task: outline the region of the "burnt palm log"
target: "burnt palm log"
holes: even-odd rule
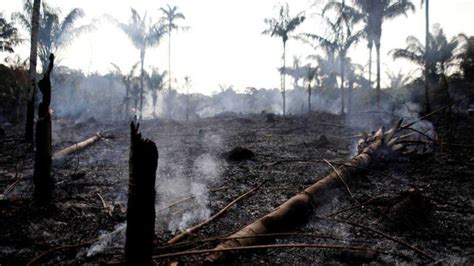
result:
[[[356,178],[362,171],[383,160],[395,150],[400,150],[395,136],[399,131],[402,121],[400,120],[395,126],[386,132],[382,128],[371,136],[367,135],[359,144],[359,152],[356,156],[334,171],[301,192],[294,196],[271,212],[243,228],[230,236],[231,240],[224,241],[214,248],[215,253],[208,256],[205,260],[206,263],[212,264],[220,262],[226,258],[231,253],[219,252],[219,250],[225,250],[253,245],[257,243],[259,235],[281,231],[288,228],[296,223],[303,221],[310,212],[330,199],[331,192],[345,185],[346,181]]]
[[[129,165],[129,186],[127,212],[127,227],[126,232],[125,255],[126,265],[151,265],[151,259],[153,251],[154,228],[155,220],[155,183],[158,160],[158,151],[155,143],[147,139],[143,139],[139,131],[139,125],[132,122],[130,126],[131,132],[131,139]]]
[[[54,181],[51,175],[52,153],[52,126],[50,109],[51,97],[51,87],[50,76],[54,63],[54,55],[51,53],[49,60],[50,60],[48,68],[43,77],[38,84],[40,90],[42,94],[42,101],[39,105],[38,110],[38,119],[36,124],[35,143],[36,147],[35,158],[34,173],[33,177],[35,188],[34,196],[38,203],[44,203],[49,202],[52,198],[52,194],[54,185]]]
[[[70,155],[74,153],[82,150],[93,144],[102,138],[104,137],[101,133],[97,133],[97,134],[81,142],[74,144],[59,151],[55,153],[54,152],[53,159],[55,161],[61,161],[68,157]]]

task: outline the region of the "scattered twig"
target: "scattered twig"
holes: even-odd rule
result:
[[[180,241],[186,237],[192,234],[205,225],[211,222],[217,218],[225,212],[243,198],[259,189],[266,182],[264,182],[259,185],[245,193],[241,195],[235,199],[222,209],[205,221],[201,222],[201,223],[194,226],[185,230],[168,241],[166,242],[169,244],[174,244]]]
[[[183,256],[205,254],[212,253],[225,252],[229,252],[243,250],[267,249],[284,248],[302,248],[325,249],[350,250],[371,252],[384,254],[397,255],[397,254],[387,252],[358,246],[327,245],[319,244],[314,244],[305,243],[301,244],[276,244],[264,245],[242,246],[230,248],[223,248],[218,250],[214,249],[195,250],[164,254],[158,255],[153,256],[153,259],[159,259],[177,257]]]
[[[111,211],[108,206],[103,197],[98,193],[97,194],[101,201],[104,209],[105,209],[109,216],[112,217],[112,215]]]
[[[414,131],[414,132],[424,136],[425,137],[429,140],[433,142],[434,143],[438,142],[437,141],[433,139],[433,138],[426,134],[426,132],[421,132],[421,131],[411,127],[405,128],[408,130]]]
[[[406,129],[419,122],[435,114],[451,107],[452,106],[457,104],[461,102],[466,99],[468,98],[466,97],[463,98],[457,101],[451,103],[447,105],[433,111],[412,122],[406,124],[400,127],[400,129]]]
[[[344,179],[337,168],[328,161],[329,160],[323,159],[324,163],[325,162],[332,168],[339,178],[344,185],[346,189],[351,197],[353,199],[357,202],[359,203],[357,199],[355,198],[348,185],[345,181]]]
[[[374,201],[375,200],[382,198],[382,196],[378,196],[370,199],[362,203],[340,210],[339,210],[328,215],[326,216],[329,217],[333,217],[338,215],[339,214],[356,209],[364,206]]]
[[[426,252],[414,246],[413,246],[402,240],[398,239],[376,229],[371,228],[367,226],[355,223],[350,221],[337,219],[336,218],[318,217],[319,218],[326,220],[342,223],[344,223],[367,230],[382,236],[400,244],[416,252],[417,253],[422,255],[428,258],[433,261],[437,260],[432,256]]]
[[[157,210],[156,212],[160,212],[173,207],[179,204],[189,200],[197,197],[198,196],[205,194],[206,193],[201,193],[201,194],[189,196],[181,199],[166,206]],[[227,189],[229,187],[227,186],[223,186],[223,187],[211,189],[209,189],[209,192],[216,192]]]
[[[78,244],[68,245],[61,246],[55,247],[49,250],[44,252],[37,256],[32,259],[26,264],[27,266],[32,265],[36,263],[42,258],[51,253],[56,251],[66,249],[77,248],[85,246],[93,243],[101,239],[99,238],[94,238],[96,239],[89,240]]]
[[[183,242],[175,244],[161,246],[156,249],[160,250],[172,248],[178,248],[195,244],[205,243],[209,242],[227,240],[237,239],[260,238],[285,237],[283,236],[294,236],[309,237],[325,239],[339,240],[343,240],[345,239],[334,236],[318,234],[305,233],[291,232],[286,233],[275,233],[263,234],[252,236],[229,237],[232,233],[228,233],[224,235],[220,236],[207,238],[193,241]]]

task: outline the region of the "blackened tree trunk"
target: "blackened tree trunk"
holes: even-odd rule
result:
[[[140,86],[139,111],[139,118],[142,119],[143,115],[143,110],[144,92],[144,73],[145,75],[144,68],[145,52],[145,48],[142,48],[140,52],[140,61],[141,67],[140,82]]]
[[[30,86],[28,97],[26,117],[25,136],[25,141],[33,142],[34,122],[35,111],[34,109],[35,105],[36,89],[36,76],[37,54],[38,35],[39,23],[39,16],[41,4],[41,0],[34,0],[31,25],[32,25],[31,32],[30,60],[29,73]]]
[[[139,125],[132,122],[130,126],[131,130],[131,140],[129,164],[129,188],[127,212],[127,222],[125,252],[126,261],[126,265],[151,265],[151,260],[153,249],[154,228],[155,220],[155,186],[156,172],[158,161],[158,151],[155,143],[147,139],[143,139],[139,131]]]
[[[286,76],[285,72],[286,66],[286,42],[284,39],[283,44],[283,66],[281,76],[281,89],[283,104],[283,116],[287,115],[286,114]]]
[[[54,55],[51,54],[48,68],[44,76],[40,81],[38,85],[42,95],[42,101],[39,105],[38,110],[38,120],[36,124],[36,130],[35,139],[36,147],[34,171],[33,177],[35,188],[35,198],[38,203],[43,204],[49,202],[52,198],[52,194],[54,183],[51,174],[52,151],[51,144],[52,140],[51,133],[51,115],[50,111],[51,95],[51,89],[50,74],[52,70],[54,62]]]
[[[429,113],[431,112],[431,108],[429,96],[429,62],[428,62],[430,54],[430,48],[429,41],[430,37],[429,26],[429,0],[426,0],[425,5],[425,56],[424,60],[425,60],[425,66],[424,72],[425,80],[424,89],[425,113]]]

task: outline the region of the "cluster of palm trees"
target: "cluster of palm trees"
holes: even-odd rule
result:
[[[162,16],[158,21],[154,21],[151,17],[148,17],[146,12],[141,15],[135,9],[131,8],[131,16],[129,21],[124,23],[112,17],[109,18],[127,35],[132,42],[135,48],[139,51],[140,73],[139,79],[140,83],[139,99],[138,114],[141,119],[143,114],[144,98],[144,92],[146,76],[146,72],[144,68],[146,53],[148,48],[158,46],[166,34],[168,37],[168,46],[169,50],[168,57],[168,88],[170,92],[172,88],[171,75],[171,32],[185,28],[178,25],[177,21],[181,19],[185,19],[185,16],[180,12],[176,6],[167,5],[167,8],[160,8]],[[159,73],[159,70],[154,69],[148,79],[163,82],[161,75],[165,75],[165,73]],[[154,110],[157,102],[157,94],[156,90],[161,90],[161,86],[151,85]],[[150,84],[154,84],[154,82],[149,82]]]
[[[36,88],[36,62],[39,57],[43,70],[47,68],[49,55],[53,52],[56,56],[56,62],[60,61],[60,52],[80,35],[95,28],[93,24],[77,26],[77,21],[86,15],[81,8],[73,8],[63,17],[61,10],[50,6],[42,0],[25,0],[22,12],[13,13],[14,20],[20,23],[31,35],[30,68],[29,75],[31,84],[28,103],[25,135],[26,139],[32,141],[33,137],[34,103]],[[138,108],[140,118],[143,112],[145,82],[147,80],[152,91],[152,98],[154,106],[156,106],[156,91],[163,86],[156,86],[156,79],[161,81],[166,73],[161,73],[157,70],[152,70],[151,74],[147,76],[144,66],[147,49],[158,45],[167,33],[169,44],[168,86],[171,91],[171,32],[183,28],[178,25],[177,21],[185,18],[176,6],[169,6],[159,9],[163,16],[156,22],[146,15],[140,15],[135,9],[131,8],[131,15],[129,23],[123,23],[111,17],[111,19],[130,39],[139,52],[140,66]],[[0,18],[0,51],[13,52],[13,48],[19,41],[16,28],[4,19]],[[129,101],[129,93],[136,92],[136,86],[131,86],[131,79],[127,84],[126,101],[127,109]]]
[[[344,0],[332,0],[323,7],[320,15],[330,32],[324,36],[310,33],[300,34],[294,37],[312,45],[318,51],[322,50],[324,55],[320,53],[316,56],[309,57],[317,67],[308,67],[308,77],[321,76],[317,83],[321,86],[336,86],[335,76],[340,76],[341,112],[350,111],[351,106],[345,106],[345,88],[350,86],[355,79],[347,82],[345,74],[348,70],[358,68],[347,63],[351,61],[348,52],[353,45],[365,38],[369,49],[368,80],[367,84],[372,88],[372,52],[374,45],[376,50],[376,74],[375,103],[380,103],[381,85],[381,60],[380,56],[382,31],[384,21],[393,19],[414,10],[416,6],[409,0],[353,0],[348,3]],[[285,69],[285,45],[291,33],[302,23],[305,17],[300,14],[293,17],[288,16],[288,5],[283,5],[280,9],[279,17],[264,20],[268,27],[263,33],[279,37],[283,40],[283,69]],[[282,78],[283,114],[285,114],[285,86],[284,81],[285,71],[282,71]],[[422,1],[428,11],[429,1]],[[336,68],[336,61],[340,63]],[[307,91],[311,94],[311,88]],[[423,58],[423,62],[428,61]]]
[[[39,58],[42,66],[42,71],[46,70],[49,63],[49,57],[52,53],[56,54],[56,62],[60,61],[60,52],[66,47],[76,38],[83,33],[91,30],[95,27],[92,25],[77,26],[77,21],[85,15],[83,10],[78,8],[74,8],[65,16],[61,20],[61,10],[50,6],[40,0],[25,0],[23,8],[23,12],[17,12],[13,14],[14,20],[20,23],[31,35],[30,57],[29,72],[30,86],[28,98],[26,123],[25,132],[25,138],[29,141],[33,141],[33,128],[35,112],[34,109],[34,104],[36,92],[36,73],[37,58]]]

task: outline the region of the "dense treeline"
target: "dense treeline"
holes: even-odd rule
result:
[[[346,113],[368,111],[393,112],[397,105],[417,106],[413,112],[422,112],[421,107],[428,101],[436,107],[464,97],[470,98],[472,103],[474,67],[474,38],[460,34],[456,36],[446,36],[440,25],[433,25],[425,43],[412,36],[407,37],[407,46],[390,52],[394,60],[407,60],[419,66],[420,71],[406,75],[386,71],[391,84],[381,89],[380,49],[383,21],[404,15],[408,16],[416,8],[412,1],[404,0],[381,1],[374,4],[369,1],[331,1],[324,6],[317,6],[321,18],[330,30],[324,35],[309,33],[293,33],[306,21],[304,12],[292,16],[288,4],[281,6],[276,17],[265,19],[267,28],[263,33],[281,39],[283,44],[283,59],[286,59],[286,41],[301,41],[314,48],[314,54],[303,59],[295,57],[290,64],[283,60],[280,69],[282,84],[281,88],[239,88],[235,90],[232,86],[220,85],[220,90],[210,96],[194,93],[191,78],[180,79],[172,76],[171,57],[168,53],[168,70],[157,69],[152,62],[146,61],[147,49],[161,44],[164,37],[168,38],[168,49],[171,49],[171,32],[189,28],[179,25],[186,18],[175,5],[159,9],[156,17],[140,14],[132,8],[129,22],[122,22],[109,16],[108,20],[122,30],[130,39],[137,50],[137,63],[129,69],[123,70],[111,62],[110,73],[105,75],[87,74],[61,65],[59,56],[58,66],[52,77],[53,95],[52,107],[55,118],[86,119],[92,117],[111,120],[128,119],[134,115],[147,117],[183,120],[228,113],[255,113],[266,112],[296,114],[312,111],[328,111],[334,113]],[[77,21],[86,15],[82,9],[76,7],[62,17],[60,11],[43,2],[39,19],[38,56],[43,67],[51,51],[60,54],[79,35],[95,29],[94,25],[77,25]],[[29,95],[28,72],[28,61],[15,56],[8,57],[0,68],[0,117],[1,121],[18,122],[24,120]],[[0,51],[14,53],[14,47],[22,44],[17,27],[22,27],[28,31],[31,27],[32,1],[25,1],[24,10],[13,14],[11,22],[0,15]],[[366,67],[355,63],[351,58],[351,47],[360,42],[367,42],[369,63]],[[372,50],[375,46],[377,67],[372,66]],[[290,77],[291,87],[286,89],[286,77]]]

